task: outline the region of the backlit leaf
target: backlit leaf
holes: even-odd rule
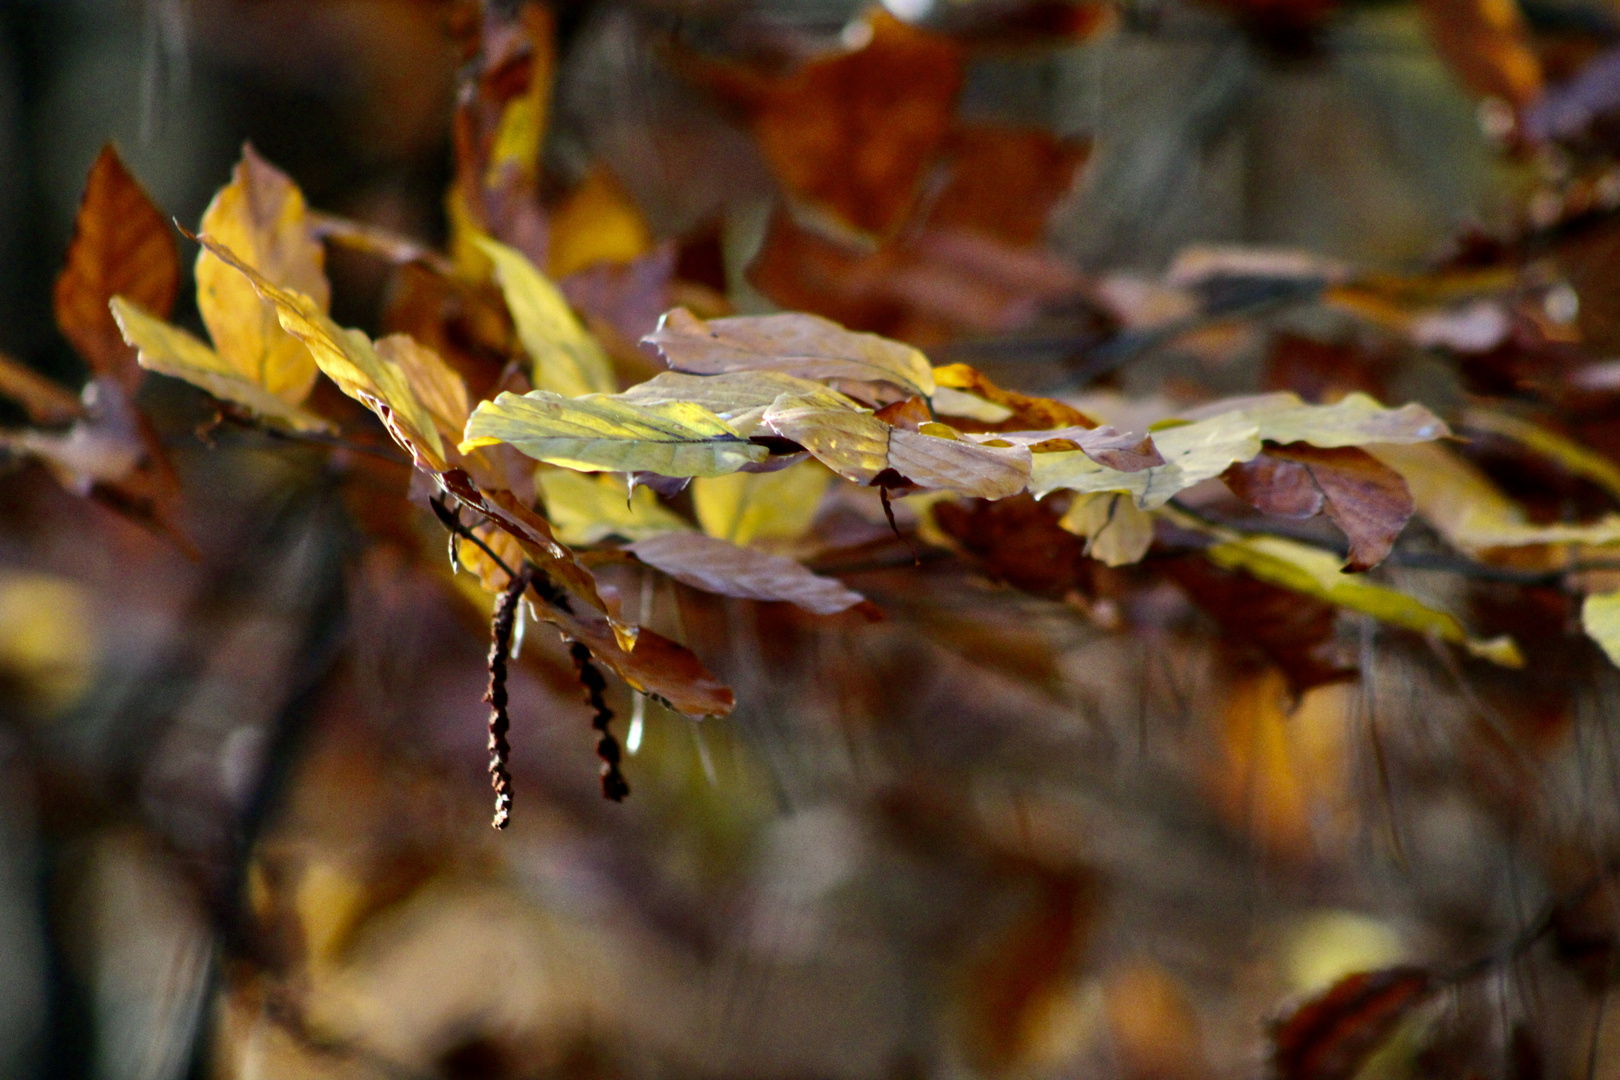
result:
[[[655,346],[673,370],[707,374],[743,371],[776,371],[808,378],[891,383],[910,394],[931,395],[935,388],[933,369],[921,352],[912,347],[871,334],[851,332],[820,316],[798,313],[759,316],[740,316],[704,321],[682,307],[665,314],[657,329],[643,340]]]
[[[533,378],[534,386],[569,398],[592,393],[613,393],[617,388],[610,360],[595,339],[586,331],[557,287],[544,277],[521,252],[486,237],[477,238],[477,247],[493,261],[495,278],[510,310],[520,340],[534,364]]]
[[[1226,540],[1207,549],[1204,555],[1217,566],[1244,571],[1259,579],[1315,597],[1394,625],[1460,645],[1471,654],[1506,667],[1521,667],[1524,661],[1512,639],[1501,637],[1482,642],[1470,636],[1455,617],[1402,592],[1341,573],[1337,559],[1328,552],[1279,537],[1256,535]]]
[[[693,505],[700,524],[706,534],[744,546],[759,540],[793,540],[804,534],[810,527],[832,476],[818,464],[808,462],[770,473],[743,472],[695,480],[691,487]]]
[[[1086,554],[1112,567],[1136,563],[1145,555],[1153,540],[1153,525],[1151,516],[1137,507],[1132,499],[1121,493],[1079,494],[1059,522],[1063,528],[1087,539]]]
[[[288,177],[244,145],[242,160],[235,166],[231,183],[218,191],[203,216],[200,230],[226,247],[275,286],[307,295],[321,313],[329,309],[330,289],[324,270],[324,252],[311,231],[303,194]],[[198,308],[220,358],[228,369],[294,406],[307,397],[318,370],[308,347],[281,326],[274,303],[259,297],[252,283],[206,248],[199,253],[196,268]]]
[[[1002,431],[1045,430],[1067,427],[1095,428],[1096,422],[1077,409],[1054,399],[1031,396],[1002,388],[968,364],[953,364],[934,368],[936,387],[952,391],[943,396],[936,392],[934,401],[936,413],[978,421],[981,426],[955,425],[968,430]],[[1001,410],[1003,414],[993,420],[986,406]]]
[[[285,423],[297,430],[328,430],[333,426],[329,422],[270,393],[255,381],[237,372],[208,346],[184,330],[153,317],[122,297],[114,297],[110,307],[126,341],[137,349],[140,366],[192,383],[219,398],[242,406],[256,415]]]
[[[681,402],[700,405],[724,419],[745,436],[754,433],[765,410],[784,394],[803,401],[820,403],[823,407],[852,409],[859,408],[856,403],[819,383],[774,371],[740,371],[719,375],[701,376],[675,372],[664,372],[617,395],[620,400],[639,406],[653,406]]]
[[[638,540],[672,531],[689,531],[690,527],[684,520],[663,506],[648,488],[638,487],[627,495],[627,486],[622,478],[611,474],[586,474],[567,469],[546,469],[539,472],[537,479],[543,495],[546,513],[559,539],[570,546],[595,544],[610,536]]]
[[[705,535],[690,533],[668,533],[627,546],[639,559],[687,585],[708,592],[747,599],[790,602],[815,614],[832,614],[862,603],[865,598],[833,579],[816,575],[795,561]]]
[[[1039,497],[1063,487],[1081,493],[1114,491],[1129,492],[1143,510],[1161,506],[1182,490],[1223,473],[1232,463],[1252,459],[1261,449],[1260,425],[1240,412],[1230,412],[1155,432],[1151,438],[1166,464],[1126,473],[1098,463],[1081,450],[1036,454],[1033,459],[1031,490]]]
[[[459,440],[471,411],[465,382],[442,358],[407,335],[395,334],[376,341],[375,350],[382,361],[398,368],[415,398],[433,420],[441,436],[450,440]]]
[[[462,452],[497,443],[507,443],[535,459],[583,471],[651,472],[673,477],[712,476],[730,472],[768,457],[767,448],[746,441],[735,429],[704,407],[680,401],[644,407],[598,393],[572,399],[539,389],[522,396],[503,391],[494,401],[481,402],[471,416],[461,446]]]
[[[248,277],[258,295],[273,303],[282,327],[306,345],[321,369],[347,394],[376,412],[396,441],[409,452],[417,463],[440,471],[447,467],[443,448],[433,420],[412,391],[407,376],[398,365],[379,356],[371,341],[361,331],[341,328],[327,316],[311,298],[299,292],[278,287],[213,238],[203,234],[198,241],[227,264]]]
[[[142,375],[133,350],[126,344],[108,306],[114,295],[122,295],[163,319],[170,314],[179,286],[178,252],[168,222],[124,166],[116,151],[109,145],[102,150],[90,172],[64,266],[55,283],[53,298],[57,325],[97,376],[116,379],[127,393],[137,385]]]
[[[1620,666],[1620,591],[1588,595],[1584,600],[1581,613],[1583,629],[1593,640],[1597,642],[1611,661]]]
[[[546,270],[551,280],[560,280],[571,274],[599,263],[627,264],[651,251],[654,245],[651,233],[639,210],[612,174],[599,165],[591,171],[553,212]]]

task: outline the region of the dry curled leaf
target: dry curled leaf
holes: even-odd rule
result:
[[[109,145],[102,150],[90,173],[63,269],[55,283],[53,298],[57,325],[97,376],[117,380],[126,392],[134,390],[142,375],[134,350],[126,344],[108,306],[114,296],[122,295],[161,318],[167,318],[177,296],[180,269],[176,245],[168,222],[124,166],[116,151]]]
[[[1351,542],[1346,569],[1353,572],[1366,571],[1384,560],[1415,509],[1412,495],[1401,475],[1366,452],[1354,447],[1320,448],[1301,443],[1268,447],[1254,459],[1231,466],[1221,476],[1232,492],[1266,514],[1299,520],[1324,513]]]
[[[1005,414],[998,419],[988,420],[965,410],[961,403],[948,411],[952,425],[967,431],[1004,432],[1027,430],[1046,430],[1068,427],[1092,428],[1097,426],[1096,422],[1077,409],[1054,399],[1031,396],[1001,388],[980,372],[966,364],[951,364],[934,369],[934,374],[938,387],[951,390],[956,395],[972,398],[1004,410]],[[936,393],[936,409],[940,405]]]
[[[816,614],[834,614],[865,602],[862,596],[833,579],[816,575],[795,561],[701,534],[672,532],[638,541],[627,546],[641,561],[690,586],[703,591],[752,600],[788,602]]]
[[[1273,1063],[1278,1080],[1351,1080],[1365,1060],[1392,1034],[1398,1024],[1436,988],[1438,982],[1425,968],[1395,967],[1346,976],[1272,1027]]]

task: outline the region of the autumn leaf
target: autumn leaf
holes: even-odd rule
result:
[[[272,394],[256,381],[235,371],[212,349],[184,330],[154,317],[122,297],[111,300],[111,310],[126,341],[138,350],[138,358],[142,367],[192,383],[218,398],[242,406],[257,416],[284,423],[296,430],[307,431],[330,430],[333,426],[324,419]]]
[[[705,374],[745,371],[775,371],[807,378],[889,383],[911,394],[931,395],[935,388],[933,369],[923,354],[912,347],[871,334],[851,332],[826,319],[802,313],[731,317],[705,322],[681,307],[666,314],[656,331],[645,338],[674,370]]]
[[[743,436],[754,434],[766,409],[785,395],[796,400],[832,409],[859,409],[855,402],[819,383],[774,371],[740,371],[721,375],[701,376],[666,371],[617,395],[619,400],[638,406],[654,406],[686,402],[706,408],[734,427]]]
[[[439,434],[447,440],[459,440],[469,417],[471,408],[464,380],[435,353],[405,334],[393,334],[375,342],[375,350],[380,361],[392,365],[402,373],[406,383],[415,399],[432,419]]]
[[[1031,396],[1001,388],[980,372],[966,364],[950,364],[933,369],[937,387],[934,397],[935,411],[953,418],[953,425],[972,431],[1000,431],[1045,430],[1068,427],[1090,428],[1098,426],[1094,420],[1075,408],[1054,399]],[[956,418],[977,421],[972,425],[963,425]]]
[[[943,532],[978,559],[991,577],[1034,595],[1057,599],[1088,591],[1095,562],[1085,556],[1083,541],[1061,527],[1059,515],[1048,502],[1038,501],[1026,493],[999,501],[975,500],[935,504],[930,511]]]
[[[275,286],[306,295],[323,314],[330,306],[330,287],[324,271],[324,252],[312,233],[303,194],[289,178],[246,146],[229,184],[219,190],[204,213],[199,231],[226,247]],[[306,399],[319,369],[308,347],[281,326],[274,303],[260,298],[250,281],[206,248],[199,253],[196,268],[198,308],[225,369],[257,385],[292,406]]]
[[[1132,499],[1121,493],[1078,494],[1060,520],[1060,525],[1066,530],[1087,539],[1085,553],[1112,568],[1139,562],[1151,545],[1154,532],[1151,516],[1137,507]]]
[[[539,389],[521,397],[505,391],[493,401],[481,402],[468,421],[461,452],[503,442],[538,460],[584,471],[650,472],[672,477],[715,476],[767,458],[770,451],[743,438],[732,426],[702,406],[678,401],[644,407],[598,393],[572,399]]]
[[[1024,490],[1029,481],[1030,453],[1026,447],[989,447],[965,440],[891,427],[866,412],[850,408],[830,408],[818,402],[784,396],[764,412],[763,424],[775,433],[803,447],[834,472],[856,483],[871,484],[888,469],[914,485],[994,499],[1004,498]]]
[[[1483,641],[1471,637],[1456,617],[1406,594],[1341,572],[1336,558],[1328,552],[1279,537],[1255,535],[1224,540],[1207,549],[1204,555],[1217,566],[1243,571],[1263,581],[1294,590],[1370,616],[1377,620],[1460,645],[1471,654],[1505,667],[1521,667],[1524,661],[1516,645],[1506,636]]]
[[[1587,635],[1599,645],[1612,662],[1620,666],[1620,591],[1591,594],[1584,599],[1581,611],[1582,626]]]
[[[594,167],[553,211],[546,273],[556,282],[598,263],[628,264],[650,252],[655,245],[649,227],[636,206],[610,171],[599,165]]]
[[[1417,513],[1458,550],[1477,558],[1487,556],[1492,549],[1565,544],[1606,545],[1620,543],[1620,515],[1610,514],[1594,522],[1579,524],[1531,524],[1523,508],[1505,495],[1481,470],[1451,450],[1441,446],[1373,446],[1369,451],[1402,476],[1412,494]]]
[[[690,531],[690,526],[682,518],[665,508],[646,487],[638,487],[627,494],[627,485],[621,477],[608,473],[584,474],[565,468],[541,470],[537,477],[544,501],[546,514],[560,540],[569,545],[593,545],[613,535],[634,541],[672,531]]]
[[[179,286],[179,256],[168,222],[124,166],[110,144],[102,150],[90,172],[63,270],[56,280],[53,297],[57,325],[98,377],[116,379],[127,393],[137,387],[142,374],[108,307],[113,296],[122,295],[163,319],[171,312]]]
[[[1299,443],[1268,447],[1256,458],[1229,467],[1221,476],[1231,491],[1266,514],[1299,520],[1324,513],[1351,542],[1346,570],[1362,572],[1384,561],[1414,510],[1413,498],[1400,474],[1356,446],[1325,449]]]
[[[1130,492],[1142,510],[1161,506],[1180,491],[1221,474],[1234,462],[1247,461],[1260,452],[1261,438],[1258,424],[1240,412],[1231,412],[1154,432],[1152,439],[1165,464],[1128,473],[1107,467],[1079,449],[1033,455],[1031,489],[1038,497],[1065,488],[1081,493],[1115,491]]]
[[[483,236],[476,238],[476,247],[492,261],[496,281],[501,289],[521,341],[534,364],[532,380],[537,388],[570,398],[592,393],[612,393],[618,388],[609,359],[573,313],[561,292],[547,280],[521,252]]]
[[[832,477],[820,464],[808,462],[770,473],[743,472],[694,480],[691,486],[693,505],[699,523],[707,534],[742,546],[761,541],[793,540],[803,535],[810,527]]]
[[[1399,1023],[1434,991],[1438,981],[1426,970],[1413,967],[1396,967],[1346,976],[1272,1027],[1273,1064],[1278,1080],[1352,1080],[1367,1057],[1391,1035]]]
[[[41,425],[55,425],[67,422],[84,416],[84,408],[79,398],[65,387],[37,373],[33,369],[6,355],[0,353],[0,395],[16,402],[23,408],[32,422]]]
[[[816,575],[795,561],[705,535],[673,532],[638,541],[627,546],[641,561],[690,586],[703,591],[746,599],[789,602],[815,614],[833,614],[863,603],[865,598],[832,579]]]
[[[443,448],[432,417],[417,399],[403,369],[380,356],[370,340],[360,331],[341,328],[328,317],[310,296],[274,285],[215,239],[205,235],[197,238],[213,254],[248,278],[258,295],[272,303],[283,328],[306,345],[320,368],[348,395],[375,411],[398,443],[413,455],[413,461],[439,471],[447,467]]]
[[[876,6],[856,25],[856,32],[869,31],[865,43],[849,52],[813,60],[784,76],[768,78],[743,70],[715,66],[695,71],[698,78],[745,110],[766,161],[790,196],[857,230],[883,235],[900,226],[917,196],[926,173],[952,129],[956,101],[963,79],[965,55],[951,40],[911,27]]]
[[[1477,96],[1496,98],[1517,109],[1527,105],[1539,95],[1543,81],[1541,63],[1532,44],[1523,15],[1514,0],[1421,0],[1419,6],[1436,50],[1466,88]]]

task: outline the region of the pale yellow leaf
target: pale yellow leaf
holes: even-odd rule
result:
[[[522,253],[485,236],[476,237],[477,247],[493,261],[495,278],[510,311],[521,343],[533,362],[533,380],[535,387],[572,398],[592,393],[612,394],[617,388],[611,363],[599,343],[588,333],[555,285],[544,277]]]
[[[1463,647],[1471,654],[1506,667],[1522,667],[1523,658],[1514,642],[1506,636],[1483,641],[1471,637],[1456,617],[1397,590],[1369,582],[1364,576],[1342,573],[1340,558],[1335,554],[1279,537],[1249,536],[1226,539],[1206,550],[1204,555],[1218,566],[1243,571],[1260,580],[1319,598],[1349,610],[1360,612],[1386,623],[1440,638]]]
[[[610,474],[586,474],[567,469],[543,468],[536,476],[544,497],[546,513],[558,538],[568,545],[590,545],[612,536],[638,540],[672,531],[690,531],[690,526],[681,518],[663,506],[648,488],[638,487],[630,494],[623,478]]]
[[[233,369],[214,351],[186,331],[156,318],[121,297],[114,297],[110,307],[126,341],[138,350],[138,360],[142,367],[192,383],[218,398],[240,405],[259,416],[284,423],[298,431],[332,430],[329,421],[289,403]]]
[[[346,394],[360,401],[376,413],[399,444],[412,454],[415,463],[440,471],[447,467],[443,447],[431,416],[414,395],[406,375],[398,365],[380,357],[368,337],[358,330],[341,328],[329,318],[309,296],[274,285],[214,238],[202,235],[198,242],[249,279],[258,295],[273,303],[282,327],[306,345],[320,367]]]
[[[646,471],[674,477],[712,476],[727,473],[768,457],[767,449],[745,440],[735,429],[704,407],[681,401],[642,407],[611,396],[593,394],[572,399],[539,389],[521,396],[506,392],[480,404],[469,419],[461,446],[462,452],[497,443],[507,443],[535,459],[581,471]]]
[[[1588,595],[1582,605],[1582,624],[1586,633],[1597,642],[1612,662],[1620,666],[1620,591]]]
[[[778,371],[810,378],[889,383],[926,398],[936,392],[933,368],[918,349],[874,334],[848,331],[831,320],[804,313],[733,317],[703,321],[684,308],[675,308],[662,318],[657,329],[643,340],[654,345],[672,369],[702,374],[755,370]]]
[[[990,424],[1000,423],[1014,415],[1013,410],[1005,406],[991,402],[975,394],[941,385],[937,387],[932,398],[933,410],[940,415],[959,417]]]
[[[246,145],[231,182],[217,193],[203,216],[200,230],[231,250],[273,285],[306,295],[323,314],[329,307],[330,287],[324,272],[324,251],[309,229],[305,199],[296,184]],[[199,254],[196,269],[198,308],[216,349],[228,369],[294,406],[307,397],[318,369],[309,349],[281,326],[273,305],[259,297],[250,283],[206,249]]]
[[[1587,448],[1562,435],[1537,425],[1502,412],[1474,407],[1465,413],[1462,423],[1469,429],[1497,434],[1519,443],[1528,449],[1552,460],[1572,474],[1589,480],[1620,499],[1620,466],[1607,456]]]
[[[1137,507],[1134,501],[1122,492],[1078,494],[1058,524],[1066,530],[1087,539],[1086,554],[1112,567],[1133,564],[1140,561],[1151,545],[1154,533],[1152,516]]]
[[[1121,492],[1130,493],[1141,510],[1160,507],[1182,490],[1214,477],[1234,463],[1253,459],[1261,450],[1260,426],[1243,412],[1229,412],[1153,432],[1153,441],[1166,463],[1127,473],[1100,464],[1081,450],[1036,454],[1033,459],[1031,489],[1039,498],[1056,489],[1069,489],[1080,493]]]
[[[546,271],[553,280],[560,280],[577,271],[599,263],[627,264],[652,250],[654,243],[652,235],[638,208],[611,173],[598,165],[572,190],[552,215]]]
[[[1402,475],[1412,493],[1416,511],[1459,551],[1476,556],[1493,549],[1552,544],[1606,545],[1620,543],[1620,515],[1609,514],[1599,521],[1583,524],[1532,524],[1521,507],[1509,498],[1475,466],[1446,447],[1435,445],[1389,446],[1371,446],[1368,451]]]
[[[703,406],[724,419],[745,436],[754,433],[765,410],[784,394],[829,408],[860,409],[854,401],[816,382],[773,371],[744,371],[718,375],[704,376],[664,371],[616,396],[632,404],[649,406],[678,402],[686,402]]]
[[[690,489],[698,521],[706,534],[744,546],[756,541],[795,540],[809,529],[832,476],[818,463],[806,462],[770,473],[740,472],[723,476],[694,480]]]

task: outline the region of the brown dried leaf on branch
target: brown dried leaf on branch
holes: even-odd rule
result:
[[[694,588],[727,596],[764,601],[788,602],[815,614],[830,615],[867,602],[864,597],[833,579],[814,574],[794,560],[696,533],[672,532],[638,541],[625,547],[641,561]]]
[[[1232,492],[1267,515],[1300,520],[1322,514],[1329,518],[1351,542],[1346,570],[1358,573],[1374,567],[1386,558],[1414,510],[1413,496],[1400,474],[1365,451],[1354,447],[1318,448],[1303,442],[1269,446],[1254,459],[1231,466],[1221,476]]]
[[[136,362],[135,350],[126,344],[108,306],[113,296],[122,295],[162,318],[167,318],[177,296],[180,271],[178,253],[170,225],[122,162],[116,150],[108,144],[92,166],[63,269],[55,283],[54,306],[57,325],[98,377],[116,380],[126,393],[134,391],[144,374]]]

